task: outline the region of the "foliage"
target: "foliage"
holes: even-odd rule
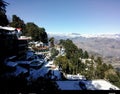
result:
[[[9,4],[3,0],[0,0],[0,26],[4,26],[8,25],[9,22],[6,15],[6,6]]]
[[[82,58],[83,58],[83,54],[84,54],[82,49],[78,49],[79,57]]]
[[[67,39],[68,40],[61,40],[59,44],[62,44],[64,46],[66,53],[67,58],[70,59],[71,59],[77,56],[78,58],[77,54],[78,56],[78,48],[77,47],[71,40]]]
[[[57,56],[59,52],[59,51],[54,48],[51,48],[51,58],[55,58],[55,56]]]
[[[24,21],[19,18],[18,16],[14,15],[12,17],[12,21],[9,25],[12,27],[19,28],[23,29],[21,30],[24,31],[25,29],[25,25]],[[23,32],[23,33],[24,33],[25,32]]]
[[[54,47],[54,37],[51,37],[49,40],[50,43],[50,47]]]
[[[90,61],[89,59],[89,55],[87,51],[83,51],[82,49],[78,49],[73,43],[71,40],[67,39],[68,40],[60,40],[59,45],[61,45],[65,48],[66,56],[61,56],[57,58],[56,57],[55,63],[58,64],[58,62],[62,64],[63,71],[66,73],[69,73],[74,74],[79,73],[83,75],[85,75],[86,78],[90,80],[93,79],[107,79],[112,83],[119,87],[120,87],[120,79],[119,81],[120,77],[120,73],[115,71],[112,65],[110,64],[106,65],[108,64],[103,63],[103,61],[101,57],[97,57],[96,60],[92,54],[91,59]],[[85,62],[86,63],[81,62],[82,59],[86,59]]]
[[[48,43],[48,38],[47,33],[46,33],[44,28],[43,27],[39,27],[35,24],[33,22],[29,22],[25,24],[23,20],[19,19],[21,18],[15,15],[12,16],[12,21],[9,25],[16,28],[21,28],[23,32],[22,31],[23,35],[27,36],[31,36],[32,38],[32,40],[36,41],[40,41],[44,43]]]
[[[117,86],[120,87],[120,77],[117,75],[113,74],[109,74],[108,76],[107,74],[107,79],[112,83]]]
[[[88,58],[89,58],[88,52],[86,50],[83,55],[83,58],[87,59]]]
[[[46,33],[44,28],[41,28],[39,27],[35,24],[31,22],[30,22],[26,24],[25,29],[26,33],[24,34],[27,36],[32,36],[32,39],[35,41],[40,41],[44,43],[48,43],[48,38],[47,33]]]
[[[94,61],[99,65],[101,65],[103,62],[101,57],[97,57],[97,60]]]

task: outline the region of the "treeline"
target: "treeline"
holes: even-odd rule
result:
[[[81,62],[79,58],[85,58],[83,59],[87,58],[85,59],[89,58],[88,52],[86,51],[81,50],[83,49],[78,49],[77,47],[71,40],[67,39],[68,40],[60,40],[59,44],[61,47],[62,50],[62,47],[66,49],[65,50],[66,55],[64,56],[60,56],[57,58],[56,58],[54,63],[58,65],[62,65],[62,68],[64,72],[70,74],[68,73],[75,74],[79,73],[79,71],[81,64],[80,65]]]
[[[6,7],[8,4],[8,3],[2,0],[0,0],[0,26],[5,26],[9,24],[9,22],[7,18],[6,11]]]
[[[82,49],[78,49],[78,48],[71,40],[67,39],[68,40],[60,40],[59,45],[64,48],[65,48],[65,51],[66,55],[57,57],[54,62],[57,65],[62,67],[62,71],[65,73],[70,74],[78,74],[78,73],[85,76],[88,80],[99,79],[105,79],[109,81],[115,85],[119,87],[120,87],[120,71],[119,73],[116,69],[115,70],[111,64],[109,64],[103,63],[103,61],[101,57],[96,57],[92,55],[90,57],[87,51],[83,51]]]
[[[35,23],[31,22],[29,22],[25,24],[23,20],[21,20],[18,16],[14,15],[12,16],[12,20],[9,24],[9,26],[17,28],[21,28],[22,29],[22,33],[24,36],[28,36],[32,37],[32,40],[36,41],[40,41],[44,43],[48,43],[48,38],[47,34],[45,30],[45,28],[37,26]]]
[[[31,22],[24,23],[24,21],[19,17],[15,15],[12,16],[12,21],[8,20],[6,13],[6,6],[10,4],[4,1],[5,0],[0,0],[0,26],[10,26],[16,28],[21,28],[22,30],[22,35],[32,37],[32,40],[36,41],[40,41],[44,43],[48,43],[48,38],[47,34],[45,30],[45,28],[37,26],[35,23]]]

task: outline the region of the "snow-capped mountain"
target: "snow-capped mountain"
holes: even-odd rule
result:
[[[82,35],[82,37],[91,38],[109,38],[116,39],[120,38],[120,34],[92,34],[86,35],[88,34],[84,35],[86,34]]]
[[[74,38],[78,37],[91,38],[107,38],[116,39],[120,39],[120,34],[86,34],[72,33],[48,33],[49,38],[50,37],[54,37],[57,38],[55,37],[60,38],[64,38],[62,39],[69,38]]]
[[[54,37],[58,39],[60,38],[64,39],[69,38],[81,37],[81,34],[75,33],[48,33],[49,38],[50,37]]]

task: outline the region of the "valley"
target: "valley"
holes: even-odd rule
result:
[[[101,56],[103,58],[103,62],[108,64],[112,64],[116,69],[120,71],[120,38],[119,34],[103,35],[99,36],[101,35],[97,36],[99,35],[90,36],[90,35],[85,36],[78,34],[74,33],[76,34],[73,33],[71,34],[57,34],[51,35],[53,34],[48,34],[51,38],[51,36],[55,38],[55,43],[59,43],[57,42],[61,39],[71,39],[77,46],[77,47],[82,49],[88,51],[90,55],[93,55],[97,57],[97,56]]]

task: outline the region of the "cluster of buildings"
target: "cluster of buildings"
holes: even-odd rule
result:
[[[6,72],[7,74],[8,76],[8,74],[16,76],[20,75],[22,73],[26,75],[26,74],[29,75],[30,67],[33,68],[41,67],[41,63],[42,65],[44,61],[42,57],[41,58],[39,54],[39,56],[34,54],[34,52],[30,51],[29,50],[28,46],[29,46],[28,44],[31,39],[31,37],[21,36],[22,34],[21,28],[5,27],[0,26],[0,66],[3,71],[3,73]]]
[[[1,57],[0,61],[1,61],[8,57],[12,56],[16,56],[16,59],[24,59],[26,55],[25,54],[27,50],[28,46],[28,40],[30,39],[26,38],[20,38],[21,33],[20,30],[21,29],[18,29],[10,27],[0,27],[0,45],[1,43],[0,48],[0,57]]]
[[[0,27],[0,62],[3,63],[3,61],[8,68],[9,66],[9,71],[4,75],[8,77],[12,75],[16,76],[21,75],[25,77],[26,77],[27,80],[33,79],[37,79],[37,78],[42,76],[44,77],[48,77],[53,80],[56,80],[57,85],[60,90],[119,90],[119,88],[113,85],[107,81],[101,79],[89,81],[82,75],[76,74],[78,75],[73,75],[69,74],[65,75],[60,71],[59,67],[53,64],[53,61],[47,61],[48,57],[42,54],[35,53],[31,50],[27,49],[30,48],[27,46],[31,45],[35,45],[34,46],[39,48],[39,50],[43,50],[46,46],[41,42],[32,42],[28,44],[28,43],[31,38],[29,37],[21,37],[21,29],[18,29],[9,27]],[[56,47],[56,48],[59,52],[59,55],[65,55],[65,49],[60,47]],[[61,80],[63,79],[62,77],[63,76],[67,79],[65,80]],[[47,50],[48,48],[48,47],[46,48]]]

